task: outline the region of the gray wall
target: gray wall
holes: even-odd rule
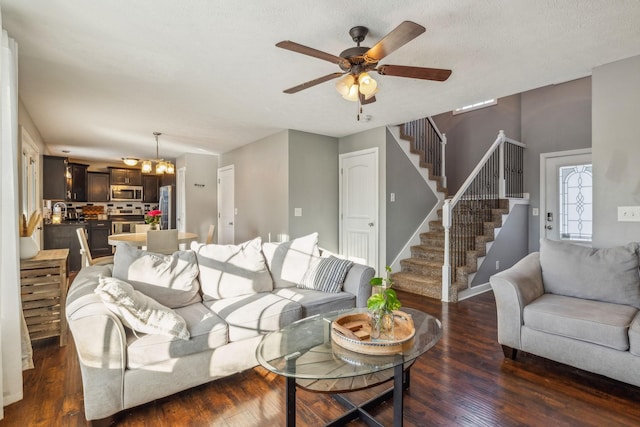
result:
[[[514,206],[510,214],[493,244],[489,253],[484,260],[473,279],[471,286],[472,287],[488,283],[491,275],[509,268],[522,258],[529,253],[528,248],[528,205],[520,204]],[[496,262],[499,261],[499,268],[496,270]]]
[[[640,206],[640,170],[637,165],[637,160],[640,156],[640,121],[638,117],[640,102],[640,55],[593,69],[593,148],[594,192],[594,247],[607,247],[640,240],[640,223],[617,222],[617,206]]]
[[[454,193],[496,138],[498,130],[505,130],[506,136],[526,143],[524,179],[525,191],[530,194],[530,207],[539,208],[540,162],[540,154],[545,153],[591,147],[591,78],[587,77],[565,83],[538,88],[521,94],[499,99],[497,105],[457,115],[448,113],[435,116],[434,120],[440,131],[447,134],[447,171],[449,194]],[[529,208],[529,251],[536,251],[539,247],[539,217],[533,217]]]
[[[292,238],[299,237],[317,231],[319,235],[319,246],[333,252],[338,252],[338,139],[331,137],[291,130],[289,134],[289,231]],[[294,216],[294,208],[302,208],[302,216],[298,217]]]
[[[525,151],[525,191],[530,193],[530,208],[540,208],[540,154],[591,147],[591,78],[589,77],[564,83],[545,87],[521,93],[522,125],[522,141],[528,145]],[[529,209],[529,252],[539,250],[540,229],[540,216],[533,216]]]
[[[450,112],[434,116],[433,119],[440,131],[446,134],[447,139],[446,154],[446,170],[448,193],[453,196],[461,186],[491,145],[496,139],[500,130],[504,130],[506,136],[516,140],[520,140],[520,94],[499,99],[496,105],[460,114],[454,115]]]
[[[220,155],[220,167],[234,165],[235,177],[235,206],[238,211],[235,222],[235,243],[241,243],[260,235],[266,241],[270,232],[273,241],[278,233],[289,233],[289,162],[288,131],[283,131],[224,154]]]
[[[390,265],[436,204],[437,198],[400,146],[393,135],[387,130],[386,173],[387,177],[386,188],[387,203],[386,207],[387,227],[386,231],[387,239],[386,257],[387,265]],[[390,194],[395,193],[395,202],[391,202]]]
[[[209,226],[217,223],[217,180],[218,156],[214,155],[194,154],[186,154],[176,159],[176,168],[185,167],[185,202],[186,206],[185,231],[194,232],[199,235],[198,241],[203,242],[206,238]],[[175,191],[180,191],[177,187]]]

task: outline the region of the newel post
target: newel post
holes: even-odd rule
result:
[[[499,137],[501,140],[499,147],[499,183],[498,187],[499,191],[498,198],[502,199],[506,198],[506,192],[505,169],[505,158],[504,154],[505,134],[503,130],[499,130]]]
[[[446,165],[446,156],[445,158],[447,139],[446,134],[442,134],[441,147],[441,184],[443,188],[447,188],[447,184],[446,169],[445,171]]]
[[[450,297],[451,279],[450,248],[451,209],[451,199],[445,199],[442,211],[442,222],[444,229],[444,261],[442,269],[442,295],[441,300],[447,302],[449,301]]]

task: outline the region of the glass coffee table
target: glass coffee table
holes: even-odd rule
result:
[[[410,345],[401,353],[386,355],[368,355],[348,350],[335,343],[331,337],[331,321],[344,314],[366,312],[366,308],[359,309],[336,311],[303,319],[265,336],[256,350],[256,355],[260,364],[267,369],[286,378],[286,426],[291,427],[296,425],[296,387],[315,392],[331,393],[333,397],[347,408],[347,412],[326,426],[340,426],[358,418],[363,419],[369,426],[383,426],[367,411],[393,396],[394,416],[394,427],[403,426],[403,390],[410,386],[410,368],[415,359],[434,346],[443,334],[440,321],[433,316],[414,309],[403,308],[402,311],[412,316],[415,329],[415,334]],[[343,393],[371,387],[393,379],[393,386],[379,395],[358,406],[351,402]]]

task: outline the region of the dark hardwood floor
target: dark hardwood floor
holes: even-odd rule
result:
[[[496,339],[495,301],[491,292],[454,304],[447,304],[398,291],[403,304],[428,312],[441,319],[444,329],[442,340],[415,363],[412,369],[411,386],[405,395],[405,426],[640,426],[640,388],[635,387],[530,355],[519,354],[517,361],[505,360]],[[115,418],[118,426],[284,426],[284,380],[260,367],[122,412]],[[25,372],[24,400],[5,408],[5,420],[0,422],[2,426],[85,426],[81,379],[73,342],[70,335],[66,348],[59,348],[55,339],[34,342],[34,360],[36,368]],[[318,426],[340,415],[343,408],[329,396],[300,390],[298,394],[298,426]],[[392,425],[392,408],[390,402],[380,406],[376,413],[378,419],[386,425]],[[355,401],[363,401],[387,385],[372,389],[351,394]],[[363,426],[363,422],[355,421],[352,426]]]

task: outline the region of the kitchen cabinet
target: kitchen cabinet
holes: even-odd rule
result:
[[[95,258],[102,256],[107,256],[112,255],[112,248],[108,241],[108,237],[111,233],[111,220],[90,220],[88,223],[88,242],[92,257]]]
[[[142,177],[143,189],[143,203],[157,203],[159,199],[158,186],[158,176],[154,175],[145,175]]]
[[[110,185],[142,185],[142,174],[140,170],[133,169],[119,168],[110,168]]]
[[[60,224],[44,224],[44,249],[69,249],[69,254],[68,263],[69,271],[76,272],[81,270],[82,262],[80,251],[80,244],[76,232],[76,228],[84,227],[86,231],[86,223],[64,223]]]
[[[87,172],[87,201],[92,202],[105,202],[109,200],[110,173],[91,172]]]
[[[87,194],[86,190],[87,184],[87,171],[88,165],[72,163],[67,163],[67,196],[65,200],[75,202],[79,201],[86,202],[87,200]]]
[[[67,158],[47,155],[43,155],[43,199],[50,200],[66,200],[67,188]]]
[[[176,184],[176,175],[174,174],[164,174],[159,176],[160,178],[159,186],[174,185]]]

